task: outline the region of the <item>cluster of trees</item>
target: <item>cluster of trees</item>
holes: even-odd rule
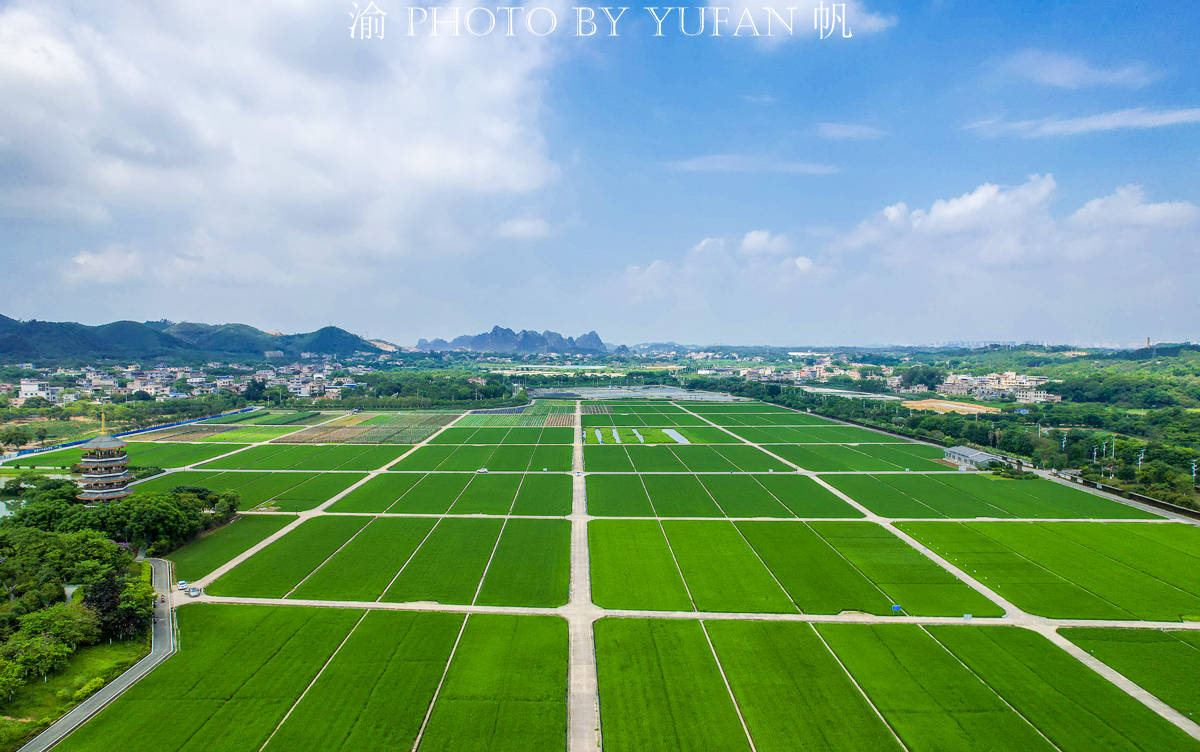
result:
[[[1067,377],[1060,383],[1047,384],[1046,390],[1061,395],[1063,399],[1078,403],[1097,403],[1124,408],[1149,409],[1180,406],[1185,407],[1200,405],[1200,382],[1193,380],[1176,379],[1163,376],[1111,374],[1101,373],[1092,375]]]
[[[0,527],[0,584],[8,598],[0,601],[0,697],[7,698],[25,683],[62,667],[78,647],[93,644],[102,638],[123,639],[142,633],[153,611],[154,592],[147,579],[149,570],[135,563],[130,550],[94,530],[55,532],[5,522]],[[78,588],[69,602],[65,586],[69,584]]]
[[[8,597],[0,600],[0,699],[10,697],[21,685],[63,667],[77,648],[105,639],[127,639],[144,634],[153,612],[154,591],[149,580],[150,567],[135,563],[133,552],[144,547],[151,556],[185,544],[203,530],[228,521],[236,514],[239,499],[235,493],[214,493],[206,489],[181,487],[168,492],[136,494],[119,501],[98,505],[83,505],[74,498],[78,488],[69,480],[25,473],[0,485],[0,496],[24,500],[14,514],[0,522],[0,586]],[[66,585],[75,586],[69,598]]]
[[[207,489],[182,487],[166,492],[138,493],[117,501],[94,505],[83,505],[74,498],[78,489],[70,480],[50,478],[34,474],[24,474],[4,484],[3,495],[23,498],[24,503],[4,524],[62,533],[92,530],[137,548],[146,548],[150,555],[166,552],[187,542],[204,530],[229,521],[237,512],[239,497],[235,492],[216,493]]]

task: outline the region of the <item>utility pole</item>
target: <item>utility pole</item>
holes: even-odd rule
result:
[[[1096,464],[1097,460],[1097,453],[1098,447],[1094,445],[1092,448],[1093,452],[1093,464]]]
[[[1138,469],[1140,472],[1145,453],[1144,447],[1138,454]],[[1195,464],[1193,461],[1193,477],[1195,470]]]

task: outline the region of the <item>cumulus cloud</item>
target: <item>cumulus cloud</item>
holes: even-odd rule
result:
[[[112,4],[92,9],[63,1],[20,0],[0,7],[0,146],[0,219],[11,226],[52,220],[63,234],[74,230],[95,243],[72,253],[58,271],[68,281],[93,268],[97,284],[126,278],[112,272],[138,257],[160,280],[192,284],[205,277],[194,273],[232,260],[234,269],[263,269],[326,281],[352,263],[372,263],[378,272],[437,256],[471,254],[501,232],[529,236],[545,230],[534,222],[502,224],[528,198],[555,182],[558,167],[548,154],[539,121],[546,69],[555,55],[549,40],[535,37],[417,38],[360,42],[347,38],[345,12],[321,2],[273,0],[248,5]]]
[[[771,173],[818,175],[834,174],[839,170],[833,165],[796,161],[744,154],[715,154],[695,157],[668,163],[668,167],[675,170],[687,172]]]
[[[1003,72],[1036,83],[1057,88],[1076,89],[1099,86],[1113,86],[1131,88],[1142,88],[1156,81],[1161,76],[1146,64],[1139,62],[1116,67],[1095,66],[1082,57],[1044,50],[1026,49],[1017,52],[1000,62],[999,69]]]
[[[918,208],[896,202],[827,238],[815,233],[799,255],[793,243],[773,245],[785,236],[753,230],[738,241],[709,237],[678,258],[669,255],[625,270],[623,279],[637,313],[651,322],[689,316],[703,320],[717,338],[741,342],[756,342],[754,332],[737,330],[748,321],[790,322],[776,343],[917,342],[932,340],[1041,337],[1058,341],[1112,341],[1128,334],[1131,321],[1176,322],[1163,336],[1192,335],[1181,323],[1200,320],[1200,307],[1192,291],[1200,280],[1194,261],[1200,253],[1200,207],[1186,201],[1154,202],[1140,186],[1126,186],[1072,208],[1057,207],[1058,185],[1052,175],[1034,175],[1015,185],[988,183]],[[749,248],[774,248],[776,253],[742,252]]]
[[[742,254],[751,255],[783,255],[790,251],[791,245],[786,236],[779,234],[774,234],[767,230],[754,230],[745,234],[739,245],[739,250]]]
[[[1200,108],[1185,108],[1154,110],[1139,107],[1073,118],[1058,117],[1013,121],[1002,119],[987,119],[970,124],[966,128],[988,136],[996,136],[1012,134],[1031,138],[1076,135],[1099,132],[1156,128],[1200,123]]]

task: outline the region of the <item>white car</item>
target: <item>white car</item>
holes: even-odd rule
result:
[[[179,581],[177,584],[177,590],[181,591],[185,591],[187,588],[187,581]]]
[[[196,587],[190,587],[187,592],[188,596],[194,598],[200,596],[201,592],[200,588]]]

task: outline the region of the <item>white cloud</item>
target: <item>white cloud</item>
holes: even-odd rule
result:
[[[786,236],[779,234],[773,234],[766,230],[755,230],[746,233],[739,244],[739,251],[746,255],[771,255],[776,256],[788,253],[791,249],[791,245]]]
[[[886,136],[886,131],[875,127],[859,124],[837,123],[826,123],[817,124],[817,133],[820,138],[831,140],[875,140]]]
[[[59,268],[68,279],[81,268],[140,255],[163,274],[178,270],[177,283],[196,281],[190,270],[231,261],[236,269],[265,268],[312,281],[329,278],[355,262],[369,263],[380,273],[393,266],[486,248],[507,216],[522,215],[522,204],[554,183],[559,169],[548,154],[540,126],[545,74],[555,55],[549,40],[527,35],[517,38],[400,38],[364,43],[347,38],[345,12],[315,0],[273,0],[249,5],[115,4],[92,8],[58,0],[20,0],[0,7],[0,158],[8,167],[0,175],[0,219],[55,221],[56,230],[94,239]],[[537,232],[536,223],[509,231]]]
[[[1195,260],[1200,254],[1200,207],[1186,201],[1154,202],[1137,186],[1127,186],[1063,212],[1056,210],[1057,183],[1051,175],[1034,175],[1015,185],[988,183],[915,209],[902,202],[887,206],[853,226],[833,233],[796,233],[804,248],[773,246],[771,241],[782,236],[755,230],[736,240],[709,237],[679,257],[667,254],[648,265],[628,267],[621,278],[630,295],[631,313],[651,328],[670,331],[671,322],[690,322],[714,341],[756,342],[762,322],[778,322],[772,342],[797,344],[926,342],[938,339],[1017,339],[1032,337],[1061,341],[1113,341],[1156,321],[1171,322],[1160,337],[1194,337],[1187,324],[1200,319],[1200,303],[1193,292],[1200,280]],[[778,253],[744,253],[743,246],[773,247]]]
[[[989,119],[970,124],[966,128],[990,136],[1013,134],[1028,137],[1042,137],[1063,136],[1131,129],[1144,129],[1200,123],[1200,108],[1184,108],[1161,110],[1149,110],[1139,107],[1080,117],[1070,118],[1055,117],[1020,121],[1008,121],[1001,119]]]
[[[669,167],[678,171],[693,172],[764,173],[774,173],[820,175],[834,174],[838,171],[835,166],[823,164],[793,161],[774,158],[742,154],[712,154],[668,163]]]
[[[1161,76],[1144,63],[1140,62],[1113,68],[1095,67],[1082,57],[1048,51],[1032,49],[1020,50],[1002,61],[999,67],[1003,72],[1043,85],[1061,88],[1074,89],[1098,86],[1115,86],[1131,88],[1142,88],[1156,81]]]
[[[508,239],[525,240],[534,240],[547,238],[552,232],[552,227],[546,220],[538,218],[514,218],[502,222],[496,230],[497,237]]]
[[[1111,195],[1089,201],[1070,216],[1069,221],[1076,226],[1098,228],[1120,226],[1154,228],[1174,228],[1196,223],[1200,218],[1200,207],[1185,201],[1148,204],[1142,186],[1132,185],[1120,188]]]

